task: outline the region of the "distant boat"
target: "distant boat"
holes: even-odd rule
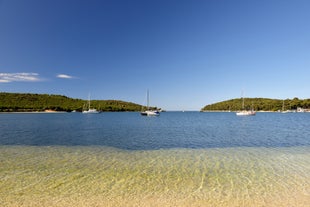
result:
[[[238,116],[252,116],[256,115],[256,113],[253,109],[253,108],[250,110],[245,110],[244,107],[244,97],[242,97],[242,109],[241,111],[237,111],[236,114]]]
[[[159,116],[160,114],[161,113],[157,110],[150,110],[149,107],[149,92],[147,89],[147,109],[146,111],[142,111],[140,114],[143,116]]]
[[[82,113],[89,114],[97,114],[101,112],[96,110],[97,109],[92,109],[90,105],[90,96],[89,94],[88,101],[88,109],[87,110],[83,110]]]
[[[256,115],[256,112],[252,110],[244,110],[236,112],[236,115],[239,116],[252,116]]]
[[[160,114],[160,112],[156,110],[147,110],[140,113],[142,116],[159,116]]]
[[[290,113],[293,112],[289,110],[285,110],[285,106],[284,101],[283,99],[282,109],[281,113]]]

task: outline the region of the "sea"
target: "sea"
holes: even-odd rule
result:
[[[0,206],[148,206],[178,206],[261,207],[265,206],[290,207],[309,206],[310,202],[310,113],[258,113],[254,116],[241,117],[229,112],[165,112],[157,117],[140,116],[138,112],[108,112],[97,114],[67,113],[0,113]]]

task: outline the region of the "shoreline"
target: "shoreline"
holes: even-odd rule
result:
[[[70,113],[72,112],[60,111],[30,111],[28,112],[0,112],[0,114],[13,114],[11,113],[20,114],[46,114],[61,113]]]
[[[235,111],[219,110],[208,110],[206,111],[199,111],[205,113],[211,112],[210,113],[218,112],[229,113],[235,113],[239,111]],[[256,111],[254,112],[261,113],[283,113],[280,111]],[[288,112],[284,112],[287,113],[310,113],[310,111],[305,111],[301,112],[295,111],[292,111]]]

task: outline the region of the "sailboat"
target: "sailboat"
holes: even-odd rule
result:
[[[282,109],[281,113],[289,113],[291,111],[287,110],[285,112],[284,108],[285,104],[284,105],[284,101],[283,99]]]
[[[161,113],[157,110],[150,110],[149,107],[149,92],[147,89],[147,109],[146,111],[142,111],[140,114],[143,116],[159,116],[160,114]]]
[[[92,109],[90,106],[90,94],[88,97],[88,109],[87,110],[83,110],[82,113],[89,114],[96,114],[101,112],[96,110],[97,109]]]
[[[245,110],[244,107],[244,97],[242,97],[242,109],[241,111],[237,111],[236,114],[238,116],[253,116],[257,113],[252,109],[253,110]]]

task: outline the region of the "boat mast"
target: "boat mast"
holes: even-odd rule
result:
[[[242,110],[244,110],[244,97],[242,97]]]
[[[90,109],[90,93],[88,96],[88,109]]]
[[[244,110],[244,94],[243,90],[241,95],[242,99],[242,110]]]
[[[147,88],[147,110],[149,110],[149,90]]]

